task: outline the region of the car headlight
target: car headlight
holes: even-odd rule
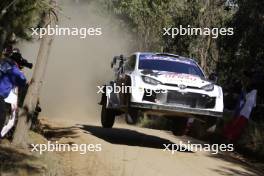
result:
[[[214,89],[214,84],[209,84],[202,87],[202,89],[204,89],[206,91],[213,91]]]
[[[142,80],[146,83],[150,84],[155,85],[161,84],[161,82],[154,79],[146,76],[142,76]]]

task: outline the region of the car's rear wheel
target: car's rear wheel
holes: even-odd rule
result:
[[[200,139],[206,139],[210,133],[208,133],[209,128],[213,127],[217,122],[217,118],[209,117],[204,119],[206,119],[205,123],[204,121],[195,120],[192,125],[192,129],[190,135],[193,137]]]
[[[175,117],[175,119],[172,119],[172,123],[173,123],[172,127],[173,127],[172,131],[174,135],[181,136],[185,134],[185,132],[187,124],[188,118],[179,117]]]
[[[125,119],[127,124],[129,124],[133,125],[138,123],[139,122],[140,116],[141,115],[139,110],[137,109],[129,109],[127,113],[125,115]]]
[[[115,112],[111,109],[106,108],[106,101],[104,101],[102,106],[101,113],[101,121],[102,127],[107,128],[112,128],[114,124],[115,120]]]

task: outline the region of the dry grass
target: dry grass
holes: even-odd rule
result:
[[[242,150],[250,155],[254,155],[257,159],[261,159],[264,163],[264,123],[258,123],[251,121],[250,121],[242,136],[238,142],[238,145]]]

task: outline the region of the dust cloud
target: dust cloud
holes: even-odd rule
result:
[[[102,85],[111,79],[113,74],[110,65],[113,56],[121,54],[126,54],[131,52],[129,45],[130,38],[128,34],[124,32],[119,26],[115,24],[115,19],[101,10],[96,2],[92,2],[64,0],[60,2],[60,6],[63,10],[63,14],[60,15],[59,27],[76,27],[81,28],[98,27],[102,28],[102,36],[88,36],[84,39],[74,36],[56,36],[52,46],[46,77],[41,94],[41,104],[43,111],[40,115],[49,118],[63,119],[88,122],[100,119],[100,107],[98,103],[100,99],[100,94],[95,93],[98,91],[97,85]],[[21,47],[24,57],[36,59],[39,43],[30,44],[24,42]],[[65,16],[72,18],[68,20]]]

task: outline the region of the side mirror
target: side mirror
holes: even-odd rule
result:
[[[211,73],[208,78],[208,79],[214,83],[216,83],[218,81],[218,77],[216,73]]]

